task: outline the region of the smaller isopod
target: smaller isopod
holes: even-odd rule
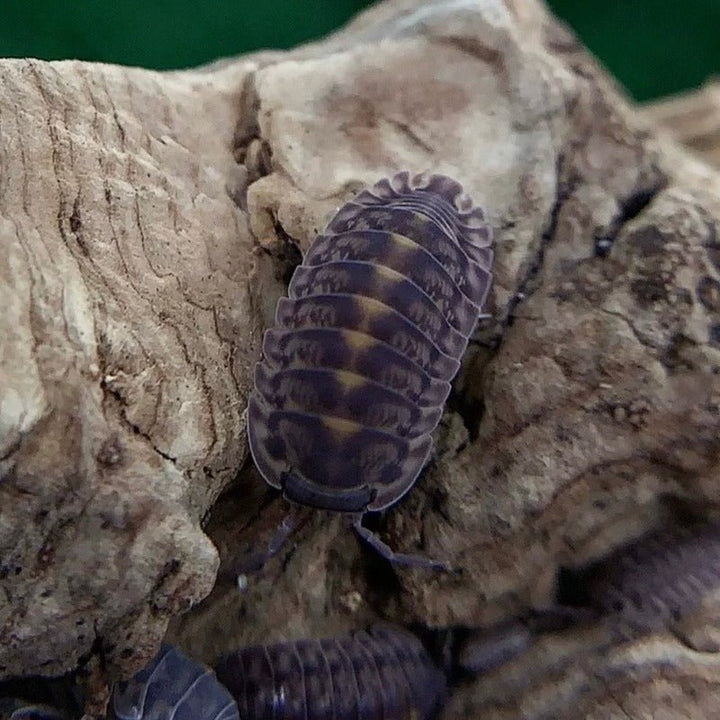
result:
[[[80,717],[85,700],[83,689],[75,673],[70,673],[57,677],[36,676],[17,676],[0,681],[0,720],[69,720]]]
[[[223,657],[217,668],[218,679],[226,685],[238,702],[240,716],[245,720],[403,720],[432,720],[437,717],[445,696],[446,683],[444,675],[434,663],[418,638],[399,628],[381,626],[339,637],[250,646]]]
[[[14,711],[8,720],[68,720],[68,715],[55,708],[44,705],[34,705],[20,708]]]
[[[117,683],[113,690],[108,716],[112,720],[239,720],[237,705],[226,688],[217,679],[211,670],[192,661],[177,649],[165,644],[150,663],[128,681]]]
[[[667,626],[698,609],[705,597],[720,587],[720,523],[709,522],[661,529],[647,534],[632,542],[618,548],[604,558],[583,569],[571,574],[577,603],[589,606],[605,616],[614,616],[640,630],[651,630]]]

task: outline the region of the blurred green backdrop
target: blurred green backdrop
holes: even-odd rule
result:
[[[215,0],[205,3],[186,0],[0,0],[0,56],[33,56],[47,59],[76,58],[162,68],[185,67],[263,47],[286,48],[329,32],[370,2],[364,0]],[[712,74],[720,71],[720,0],[549,0],[555,12],[568,21],[585,43],[598,55],[635,98],[644,100],[697,86]]]

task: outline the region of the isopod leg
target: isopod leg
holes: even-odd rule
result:
[[[307,521],[309,514],[306,509],[298,505],[286,503],[289,507],[281,521],[273,530],[271,535],[264,546],[259,548],[252,548],[247,552],[240,554],[231,561],[229,570],[223,571],[223,575],[227,577],[238,578],[260,572],[266,564],[281,551],[291,534]]]
[[[393,564],[436,570],[450,571],[451,567],[447,562],[431,559],[421,555],[397,553],[393,550],[370,530],[362,525],[362,515],[351,515],[351,523],[353,528],[360,538],[370,546],[383,557]]]

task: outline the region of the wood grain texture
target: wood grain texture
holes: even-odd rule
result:
[[[246,66],[215,75],[211,86],[204,72],[172,77],[148,71],[70,62],[5,61],[3,65],[0,107],[0,236],[0,283],[3,295],[0,429],[0,675],[66,672],[94,647],[102,647],[110,667],[134,668],[154,651],[171,616],[207,595],[214,581],[218,555],[198,523],[245,457],[244,432],[236,418],[245,398],[254,328],[246,279],[251,269],[251,240],[245,217],[227,192],[239,177],[230,152],[235,105]],[[212,114],[215,132],[207,135],[197,125],[199,110]]]

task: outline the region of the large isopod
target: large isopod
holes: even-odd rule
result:
[[[265,480],[292,501],[307,506],[352,514],[359,534],[392,561],[415,562],[418,558],[396,554],[359,524],[362,513],[391,507],[410,489],[431,455],[431,433],[439,422],[452,380],[480,316],[490,287],[492,262],[491,231],[482,209],[474,205],[457,181],[443,175],[416,175],[404,171],[358,194],[338,211],[324,232],[314,240],[289,284],[289,296],[278,303],[274,327],[266,332],[248,408],[248,436],[253,459]]]

